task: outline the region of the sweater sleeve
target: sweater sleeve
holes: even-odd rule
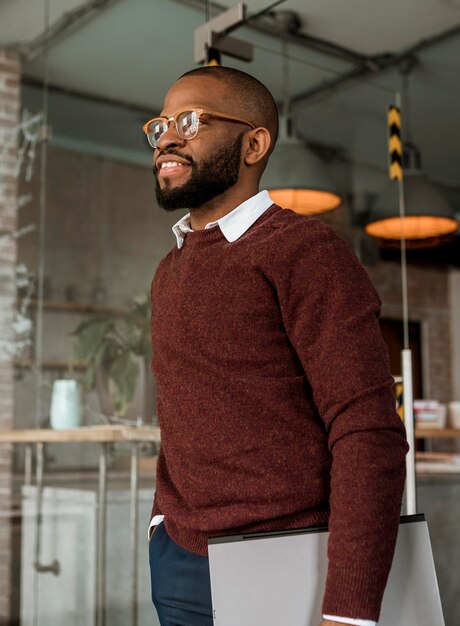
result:
[[[278,267],[275,283],[286,332],[301,362],[312,391],[314,400],[327,431],[329,450],[332,456],[327,582],[323,602],[323,613],[374,620],[378,619],[383,595],[393,556],[397,534],[405,475],[405,455],[407,451],[404,428],[396,412],[387,351],[378,324],[380,302],[367,274],[347,244],[320,221],[309,219],[292,229],[289,254]]]

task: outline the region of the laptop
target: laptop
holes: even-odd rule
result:
[[[322,620],[321,607],[327,571],[327,527],[212,538],[208,541],[212,598],[215,626],[317,626]],[[379,626],[445,626],[427,524],[423,514],[401,517],[394,559],[383,601]]]

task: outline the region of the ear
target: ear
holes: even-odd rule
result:
[[[248,132],[245,146],[244,159],[245,164],[249,166],[254,165],[262,161],[267,154],[270,148],[271,139],[269,131],[265,128],[259,127]]]

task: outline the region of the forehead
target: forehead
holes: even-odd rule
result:
[[[166,95],[163,106],[162,114],[170,116],[182,110],[189,108],[200,108],[222,112],[232,113],[228,97],[228,88],[220,81],[207,76],[196,76],[192,77],[185,77],[175,82]]]

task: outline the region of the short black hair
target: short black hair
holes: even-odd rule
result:
[[[232,102],[236,104],[239,115],[245,117],[257,125],[265,128],[269,131],[271,139],[270,152],[273,150],[278,136],[278,111],[276,103],[272,95],[265,85],[250,74],[234,68],[219,66],[203,66],[184,73],[180,78],[198,76],[208,76],[221,82],[231,92]]]

